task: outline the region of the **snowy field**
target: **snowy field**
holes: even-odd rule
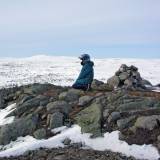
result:
[[[72,144],[73,143],[77,143],[82,142],[82,144],[86,147],[83,149],[88,148],[101,151],[110,150],[114,152],[118,152],[126,155],[127,156],[133,156],[138,159],[154,160],[158,160],[160,156],[157,149],[154,146],[150,145],[128,145],[126,142],[119,140],[119,131],[114,131],[110,133],[106,133],[105,132],[104,137],[94,138],[95,139],[90,138],[90,134],[85,133],[81,133],[81,128],[77,125],[73,125],[71,128],[63,127],[58,128],[53,130],[54,134],[55,133],[61,132],[58,134],[48,139],[40,140],[38,140],[32,137],[33,136],[20,137],[15,141],[5,146],[0,146],[0,157],[5,157],[16,156],[24,154],[26,151],[30,150],[34,150],[40,148],[52,148],[65,147],[63,143],[62,143],[66,137],[67,138],[71,139]],[[1,120],[2,121],[6,124],[7,119],[4,117],[14,110],[15,106],[15,104],[8,106],[6,109],[0,110],[0,114]],[[14,119],[13,117],[11,122],[11,120],[10,119],[7,123],[11,123]],[[3,125],[1,122],[0,126]]]
[[[21,85],[38,82],[40,83],[44,83],[48,82],[56,85],[60,85],[67,86],[72,84],[77,77],[81,68],[79,59],[75,57],[62,57],[48,56],[41,55],[28,58],[6,58],[0,59],[0,88],[4,87],[8,87],[17,85]],[[109,77],[113,76],[116,70],[118,70],[121,64],[134,65],[138,67],[142,77],[150,81],[154,85],[160,83],[160,59],[118,59],[108,58],[110,59],[93,59],[95,66],[95,78],[106,82]]]

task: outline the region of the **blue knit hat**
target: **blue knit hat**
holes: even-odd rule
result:
[[[82,60],[90,60],[90,56],[87,54],[82,54],[82,56],[81,54],[79,58]]]

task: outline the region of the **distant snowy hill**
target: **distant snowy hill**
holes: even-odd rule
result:
[[[72,84],[78,75],[81,68],[79,59],[75,57],[62,57],[39,55],[40,56],[35,56],[27,58],[0,58],[0,88],[4,87],[8,87],[16,85],[21,85],[38,82],[39,83],[44,83],[46,82],[54,84],[59,85],[67,86]],[[121,64],[134,65],[138,67],[142,77],[148,80],[153,84],[157,84],[160,83],[160,59],[126,59],[110,58],[108,59],[93,59],[95,66],[95,78],[106,82],[108,78],[112,76]]]

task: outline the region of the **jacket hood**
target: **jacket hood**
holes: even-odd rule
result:
[[[89,60],[90,61],[83,61],[82,60],[81,65],[85,65],[86,64],[92,66],[94,66],[94,62],[93,62]]]

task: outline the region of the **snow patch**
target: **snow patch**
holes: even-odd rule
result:
[[[151,91],[157,92],[160,92],[160,87],[154,87],[155,88]]]
[[[55,134],[66,130],[68,128],[65,126],[61,126],[63,127],[59,127],[51,130],[53,131],[51,132],[55,133]]]
[[[105,136],[93,139],[90,138],[90,134],[84,133],[83,135],[81,132],[81,128],[77,125],[75,125],[70,128],[64,130],[64,128],[59,128],[56,130],[61,131],[61,133],[57,135],[46,140],[37,140],[34,138],[30,136],[22,137],[18,138],[17,141],[13,142],[6,146],[0,148],[2,148],[6,150],[0,152],[0,157],[4,157],[17,156],[21,155],[27,151],[30,150],[34,150],[40,148],[53,148],[64,147],[64,144],[62,143],[65,138],[70,138],[72,141],[72,143],[77,143],[82,142],[86,146],[92,149],[101,151],[110,150],[114,152],[119,152],[124,154],[127,156],[133,156],[138,159],[142,159],[155,160],[159,158],[160,156],[156,148],[151,145],[141,145],[143,146],[137,145],[129,145],[125,142],[118,139],[119,137],[119,131],[115,131],[111,133],[107,133],[103,135]]]
[[[14,116],[8,117],[6,119],[6,116],[15,110],[16,104],[11,104],[13,105],[10,105],[4,109],[1,109],[0,112],[0,126],[11,123],[14,121]]]

